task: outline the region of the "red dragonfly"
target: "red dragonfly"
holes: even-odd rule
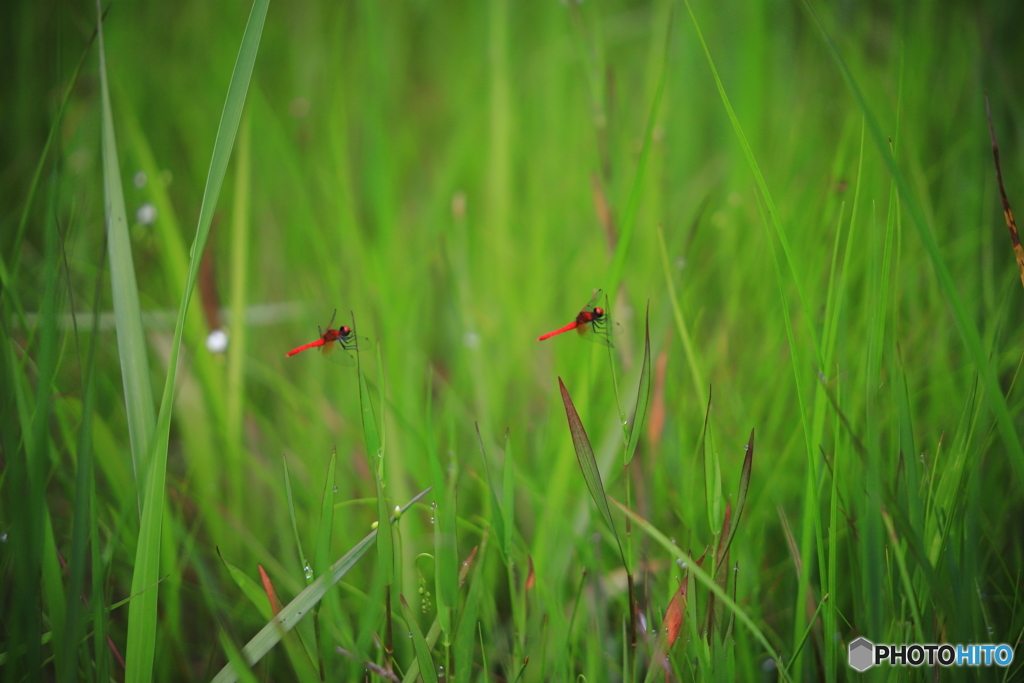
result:
[[[288,352],[285,356],[289,357],[311,348],[321,347],[321,352],[326,355],[339,345],[344,351],[353,351],[358,349],[357,337],[349,326],[343,325],[336,329],[331,327],[336,315],[336,308],[325,332],[319,329],[320,337],[313,341],[298,347]]]
[[[609,320],[605,310],[601,306],[596,306],[603,294],[603,290],[597,289],[588,304],[579,313],[573,321],[558,329],[538,337],[538,341],[542,341],[551,337],[576,329],[579,335],[608,346],[612,346],[608,333]]]

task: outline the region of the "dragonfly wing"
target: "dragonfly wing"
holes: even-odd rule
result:
[[[581,310],[588,312],[592,312],[600,303],[603,296],[603,289],[596,289],[592,297],[585,307]]]
[[[580,336],[588,341],[614,348],[609,333],[608,323],[607,319],[602,319],[589,322],[585,324],[578,326],[577,330]]]

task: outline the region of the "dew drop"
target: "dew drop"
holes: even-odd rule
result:
[[[313,575],[313,572],[311,568],[307,563],[303,568],[306,579],[308,580],[312,579]]]
[[[143,226],[148,226],[153,224],[157,217],[157,208],[151,203],[147,202],[138,207],[136,214],[136,221]]]
[[[338,493],[338,487],[336,484],[333,488],[333,492],[336,493]]]

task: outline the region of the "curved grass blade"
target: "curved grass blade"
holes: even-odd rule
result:
[[[100,31],[98,25],[86,45],[64,92],[59,108],[50,127],[25,198],[21,216],[19,220],[11,250],[12,256],[19,253],[33,202],[51,145],[62,122],[73,92],[78,84],[78,78],[91,50],[92,45]],[[12,282],[16,280],[21,260],[15,258],[10,271],[0,254],[0,302]],[[9,301],[14,305],[16,313],[24,329],[29,327],[18,297],[12,297]],[[99,17],[99,24],[106,18],[106,11]],[[105,69],[102,75],[105,77]]]
[[[262,587],[242,570],[229,562],[221,555],[218,547],[218,555],[236,584],[257,609],[263,619],[271,620],[282,609],[274,589],[261,565],[258,566],[263,583]],[[283,638],[285,649],[298,679],[306,683],[319,679],[314,663],[301,642],[297,631],[284,634]]]
[[[84,368],[82,413],[79,431],[73,520],[66,613],[67,632],[63,658],[64,670],[57,673],[60,680],[75,680],[75,666],[70,662],[77,662],[84,624],[81,617],[87,605],[83,605],[81,597],[85,586],[85,567],[87,562],[88,542],[91,514],[95,504],[92,494],[93,468],[93,416],[96,400],[95,376],[100,312],[102,274],[104,270],[104,252],[100,256],[100,263],[97,273],[92,317],[93,321],[87,358]]]
[[[442,631],[447,635],[452,633],[454,625],[454,615],[458,605],[459,574],[457,552],[457,499],[454,479],[441,491],[442,497],[434,509],[433,541],[435,560],[435,590],[437,601],[437,613]]]
[[[635,227],[644,185],[644,181],[650,155],[654,130],[666,82],[671,32],[674,15],[674,7],[670,7],[665,29],[664,46],[662,64],[644,135],[642,149],[624,212],[619,237],[610,267],[607,290],[613,295],[617,291]]]
[[[669,553],[676,558],[687,562],[690,573],[712,593],[739,621],[745,625],[757,641],[763,646],[770,657],[777,662],[782,679],[786,681],[791,680],[779,656],[753,620],[699,564],[692,562],[692,558],[649,522],[613,498],[612,502]]]
[[[329,589],[339,581],[373,545],[377,532],[376,528],[332,565],[326,573],[318,577],[281,610],[277,617],[264,626],[248,643],[242,650],[242,654],[247,664],[251,666],[257,662],[275,645],[281,640],[282,634],[293,629],[305,614],[312,610]],[[229,663],[212,679],[214,683],[232,683],[237,680],[237,676]],[[428,487],[412,498],[401,510],[402,515],[432,489]],[[398,516],[392,516],[389,521],[393,524]]]
[[[468,619],[468,623],[475,623],[480,590],[483,582],[476,580],[470,588],[462,614],[463,619]],[[486,546],[486,539],[481,546],[475,547],[461,565],[458,574],[459,588],[464,584],[479,549]],[[440,619],[436,617],[425,637],[428,647],[433,648],[441,632]],[[459,636],[462,632],[460,624],[454,643],[455,662],[467,661],[471,660],[472,635],[472,628],[469,629],[469,653],[465,658],[459,657],[460,651]],[[417,679],[419,672],[419,664],[417,660],[413,660],[410,664],[403,679],[404,683],[412,683]],[[454,666],[449,672],[449,676],[454,676]]]
[[[591,495],[595,502],[605,522],[612,532],[618,546],[625,567],[626,559],[611,515],[599,470],[591,444],[567,389],[559,376],[559,385],[578,462]]]
[[[120,362],[133,467],[139,499],[140,513],[144,500],[144,491],[156,420],[140,306],[115,138],[107,74],[100,2],[97,0],[97,30],[99,46],[102,122],[102,151],[107,241],[110,263],[110,274]]]
[[[1012,465],[1020,481],[1024,481],[1024,449],[1017,433],[1005,399],[973,318],[966,309],[934,235],[929,227],[923,211],[892,155],[888,151],[887,139],[846,63],[813,6],[806,0],[804,4],[822,35],[828,49],[833,56],[847,85],[862,111],[870,134],[899,191],[899,195],[916,228],[930,260],[937,280],[952,311],[954,320],[964,344],[972,358],[985,391],[987,403],[995,416],[1001,437]]]
[[[230,82],[218,129],[192,250],[185,291],[179,306],[161,403],[154,434],[151,461],[145,483],[146,487],[132,582],[133,593],[156,581],[159,565],[168,443],[176,373],[185,317],[198,274],[200,262],[231,153],[261,37],[269,0],[255,0],[243,37]],[[155,654],[158,590],[148,591],[129,606],[126,672],[125,680],[145,682],[151,680]],[[111,251],[112,270],[116,258],[131,258]],[[104,120],[109,124],[109,106]],[[133,295],[138,298],[132,281]],[[141,338],[141,320],[138,329]]]
[[[374,477],[378,511],[378,520],[385,520],[388,515],[387,504],[384,492],[384,446],[382,433],[378,426],[363,369],[361,351],[357,348],[356,353],[362,426],[369,470]],[[391,585],[394,581],[394,541],[389,527],[387,533],[379,535],[377,539],[378,562],[383,575],[384,585]],[[384,388],[382,380],[379,387],[382,413],[384,409]],[[379,343],[377,347],[378,359],[378,368],[382,368]],[[353,331],[357,330],[353,313],[350,311]]]
[[[651,393],[651,354],[649,324],[649,300],[645,317],[645,342],[644,353],[636,399],[634,414],[629,427],[629,434],[625,452],[624,465],[629,464],[635,452],[650,405]]]
[[[333,449],[330,457],[327,475],[325,480],[316,550],[314,554],[314,570],[319,574],[325,572],[329,563],[330,549],[330,542],[333,525],[335,478],[336,460],[336,449]]]
[[[495,480],[490,474],[489,465],[478,423],[475,423],[481,457],[483,462],[485,474],[491,495],[492,517],[492,523],[495,527],[499,550],[506,564],[511,563],[511,547],[506,545],[506,540],[511,540],[511,533],[505,533],[505,518],[498,498]]]
[[[305,576],[307,585],[312,581],[312,569],[310,563],[305,554],[302,547],[300,534],[298,532],[292,488],[290,484],[290,477],[286,457],[282,455],[282,461],[287,502],[292,526],[293,534],[295,538],[296,546]]]
[[[807,298],[804,294],[804,288],[795,266],[795,257],[786,232],[779,220],[779,215],[762,173],[726,92],[689,0],[684,0],[696,33],[707,60],[721,99],[738,140],[769,212],[774,229],[780,240],[792,278],[793,283],[796,287],[801,310],[812,310],[807,304]],[[823,367],[820,338],[810,316],[805,316],[807,332],[813,344],[819,367]]]
[[[748,491],[754,450],[754,441],[755,431],[753,428],[746,447],[746,453],[741,471],[740,485],[736,504],[735,513],[727,539],[719,554],[719,561],[716,565],[714,575],[717,576],[726,555],[737,532]]]
[[[1004,186],[1001,170],[999,150],[993,125],[988,97],[986,92],[985,103],[993,154],[999,192],[1005,220],[1009,231],[1012,246],[1023,286],[1024,284],[1024,247],[1021,242],[1015,221]]]
[[[408,605],[404,595],[400,595],[400,600],[404,617],[411,634],[422,678],[425,683],[438,683],[437,676],[430,653],[430,649],[417,622],[415,614]]]
[[[704,383],[701,371],[697,363],[694,347],[689,330],[683,317],[669,263],[668,252],[662,227],[658,226],[657,233],[659,242],[658,243],[666,286],[678,333],[683,344],[691,377],[693,382],[694,394],[700,403],[707,403],[703,389]]]
[[[229,664],[242,683],[258,683],[258,680],[253,672],[246,664],[234,644],[223,630],[219,630],[219,639],[222,647],[229,660]]]
[[[687,595],[689,583],[684,573],[683,580],[671,599],[664,616],[663,625],[658,637],[654,652],[651,658],[651,664],[644,679],[645,683],[652,681],[659,671],[663,671],[668,681],[671,677],[672,667],[668,654],[678,637],[684,623],[687,605]]]

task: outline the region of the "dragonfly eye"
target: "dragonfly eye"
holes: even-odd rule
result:
[[[339,329],[340,336],[345,337],[349,336],[351,333],[351,328],[343,325]]]
[[[595,307],[593,312],[594,312],[595,317],[599,318],[603,316],[604,312],[603,308],[599,307]]]

